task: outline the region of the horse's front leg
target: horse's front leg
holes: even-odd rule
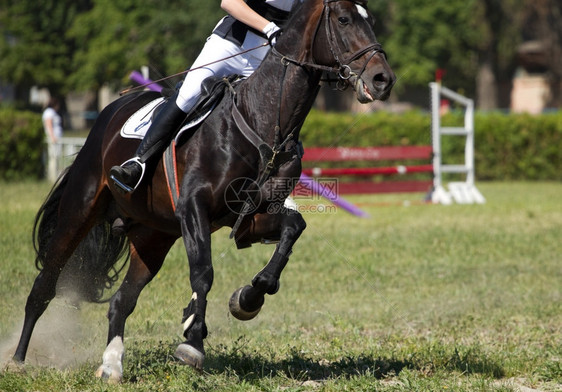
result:
[[[283,205],[276,214],[265,213],[255,216],[246,228],[246,232],[239,237],[240,242],[249,241],[255,242],[280,240],[271,258],[267,264],[252,280],[252,284],[238,289],[233,294],[229,303],[230,312],[237,318],[241,320],[248,320],[254,318],[260,311],[265,299],[265,294],[274,294],[279,290],[281,274],[288,261],[293,246],[307,225],[298,210]]]
[[[186,340],[178,346],[175,355],[180,361],[197,369],[202,369],[205,354],[203,342],[207,335],[207,330],[205,319],[207,301],[206,299],[213,282],[213,271],[211,253],[211,235],[210,222],[205,208],[202,203],[198,203],[193,196],[188,204],[179,205],[176,214],[181,222],[182,234],[188,258],[190,270],[190,280],[192,291],[191,301],[184,310],[183,319],[183,334]]]

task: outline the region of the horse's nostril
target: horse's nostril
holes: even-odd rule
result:
[[[375,86],[384,88],[389,82],[389,78],[387,74],[385,73],[379,73],[374,76],[373,81],[375,85]]]

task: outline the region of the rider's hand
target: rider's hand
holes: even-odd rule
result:
[[[277,36],[281,33],[281,29],[273,22],[269,22],[262,31],[267,37],[269,42],[271,46],[275,46]]]

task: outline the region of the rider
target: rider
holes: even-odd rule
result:
[[[278,25],[286,21],[293,6],[298,0],[221,0],[221,8],[228,13],[216,26],[192,67],[198,69],[188,72],[175,99],[168,99],[160,111],[155,117],[133,158],[126,161],[122,164],[111,168],[110,175],[115,184],[127,192],[132,192],[141,182],[147,161],[160,156],[171,140],[177,130],[197,101],[201,91],[201,82],[208,77],[213,76],[221,77],[233,74],[237,74],[247,77],[255,71],[269,50],[265,45],[255,50],[232,57],[248,49],[254,48],[269,41],[273,45],[280,30]],[[215,62],[228,57],[227,60]]]

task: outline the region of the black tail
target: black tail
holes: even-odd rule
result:
[[[104,291],[111,288],[117,281],[119,274],[125,266],[129,257],[128,238],[123,234],[116,234],[111,230],[111,221],[105,221],[93,227],[88,234],[81,242],[68,262],[62,272],[57,285],[57,291],[70,290],[79,295],[82,300],[93,302],[104,302],[103,297]],[[33,231],[33,242],[36,253],[36,267],[41,270],[47,261],[46,254],[58,222],[58,216],[61,199],[67,185],[71,167],[59,177],[36,216]]]

